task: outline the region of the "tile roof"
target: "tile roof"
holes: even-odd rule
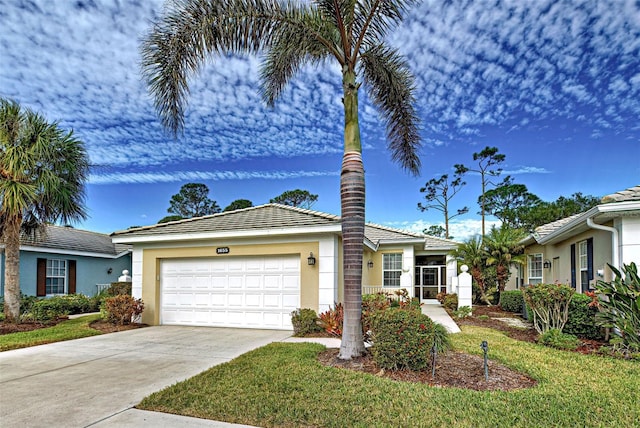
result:
[[[38,231],[35,236],[21,235],[21,245],[64,251],[72,251],[94,253],[115,256],[131,248],[131,245],[125,244],[114,244],[109,235],[66,227],[51,225],[46,225],[43,233]]]
[[[636,185],[627,189],[608,195],[604,196],[601,201],[603,203],[621,202],[628,201],[633,201],[640,200],[640,185]]]
[[[584,213],[579,213],[568,217],[561,219],[555,221],[535,228],[534,237],[538,240],[550,234],[559,229],[576,218],[582,215]]]

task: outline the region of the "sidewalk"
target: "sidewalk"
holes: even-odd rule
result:
[[[446,328],[449,333],[457,333],[462,332],[458,326],[441,305],[438,303],[436,304],[424,304],[421,306],[422,310],[422,313],[426,315],[430,318],[435,322],[442,325]]]

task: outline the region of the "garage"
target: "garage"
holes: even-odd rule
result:
[[[161,289],[160,316],[160,324],[273,329],[292,329],[290,313],[300,306],[300,254],[256,257],[221,257],[211,258],[165,259],[160,261],[160,285]]]

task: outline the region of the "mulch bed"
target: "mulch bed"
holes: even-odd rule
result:
[[[21,332],[25,332],[54,326],[69,318],[58,318],[60,319],[53,320],[47,323],[31,322],[14,323],[0,322],[0,335]],[[100,320],[98,320],[91,323],[90,327],[103,333],[109,333],[134,329],[148,326],[147,324],[133,323],[120,326],[121,325],[116,325]]]

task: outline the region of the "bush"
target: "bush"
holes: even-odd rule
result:
[[[105,294],[111,297],[119,295],[127,295],[132,296],[132,282],[112,282],[110,286],[106,289]]]
[[[523,289],[523,296],[525,301],[528,306],[529,314],[533,316],[533,324],[537,331],[542,334],[551,329],[555,329],[562,330],[568,318],[569,304],[576,290],[566,285],[556,284],[536,284]]]
[[[599,340],[604,337],[602,329],[596,322],[596,315],[598,311],[597,307],[591,306],[592,298],[584,294],[575,294],[572,299],[569,306],[569,314],[567,322],[564,327],[563,332],[587,339]]]
[[[43,322],[48,322],[55,319],[69,315],[70,312],[68,306],[64,300],[57,296],[47,299],[38,300],[33,304],[29,313],[34,321]]]
[[[609,265],[616,276],[612,282],[597,281],[595,293],[605,295],[599,302],[600,311],[597,315],[596,319],[601,326],[613,329],[613,333],[621,339],[624,345],[634,352],[640,351],[640,280],[635,262],[628,265],[623,265],[622,272]]]
[[[320,319],[319,323],[321,328],[325,330],[328,333],[340,337],[342,334],[343,320],[344,314],[343,307],[341,303],[335,303],[334,308],[321,313],[319,317]]]
[[[454,316],[458,318],[464,318],[470,316],[472,313],[472,308],[468,306],[463,306],[453,312]]]
[[[63,306],[68,312],[68,314],[78,314],[82,313],[95,312],[99,310],[97,299],[91,298],[82,294],[72,294],[70,295],[56,296],[49,299],[60,299]]]
[[[144,309],[144,305],[141,299],[135,299],[131,296],[125,295],[118,295],[105,299],[101,307],[101,311],[105,320],[116,325],[123,325],[128,324],[133,320],[140,316]]]
[[[511,291],[504,291],[500,293],[500,299],[499,303],[501,307],[504,311],[516,313],[522,313],[524,304],[524,300],[523,295],[521,290],[513,290]]]
[[[294,336],[299,337],[318,332],[322,330],[318,324],[319,318],[314,310],[306,308],[298,309],[292,312],[291,313],[291,320],[294,331]]]
[[[444,302],[445,296],[448,294],[445,292],[439,292],[438,294],[437,292],[436,299],[441,304],[445,303]]]
[[[539,341],[541,344],[558,349],[567,350],[576,350],[581,343],[577,337],[573,335],[564,333],[558,329],[552,328],[547,331],[540,336]]]
[[[444,297],[443,306],[447,309],[453,311],[457,310],[458,304],[458,295],[454,293],[452,294],[448,294]]]
[[[372,323],[373,341],[372,352],[374,360],[379,367],[387,369],[400,369],[425,370],[429,365],[431,347],[435,344],[439,352],[448,347],[448,336],[445,329],[439,327],[426,315],[416,312],[392,308],[387,310],[378,312],[372,316]]]

